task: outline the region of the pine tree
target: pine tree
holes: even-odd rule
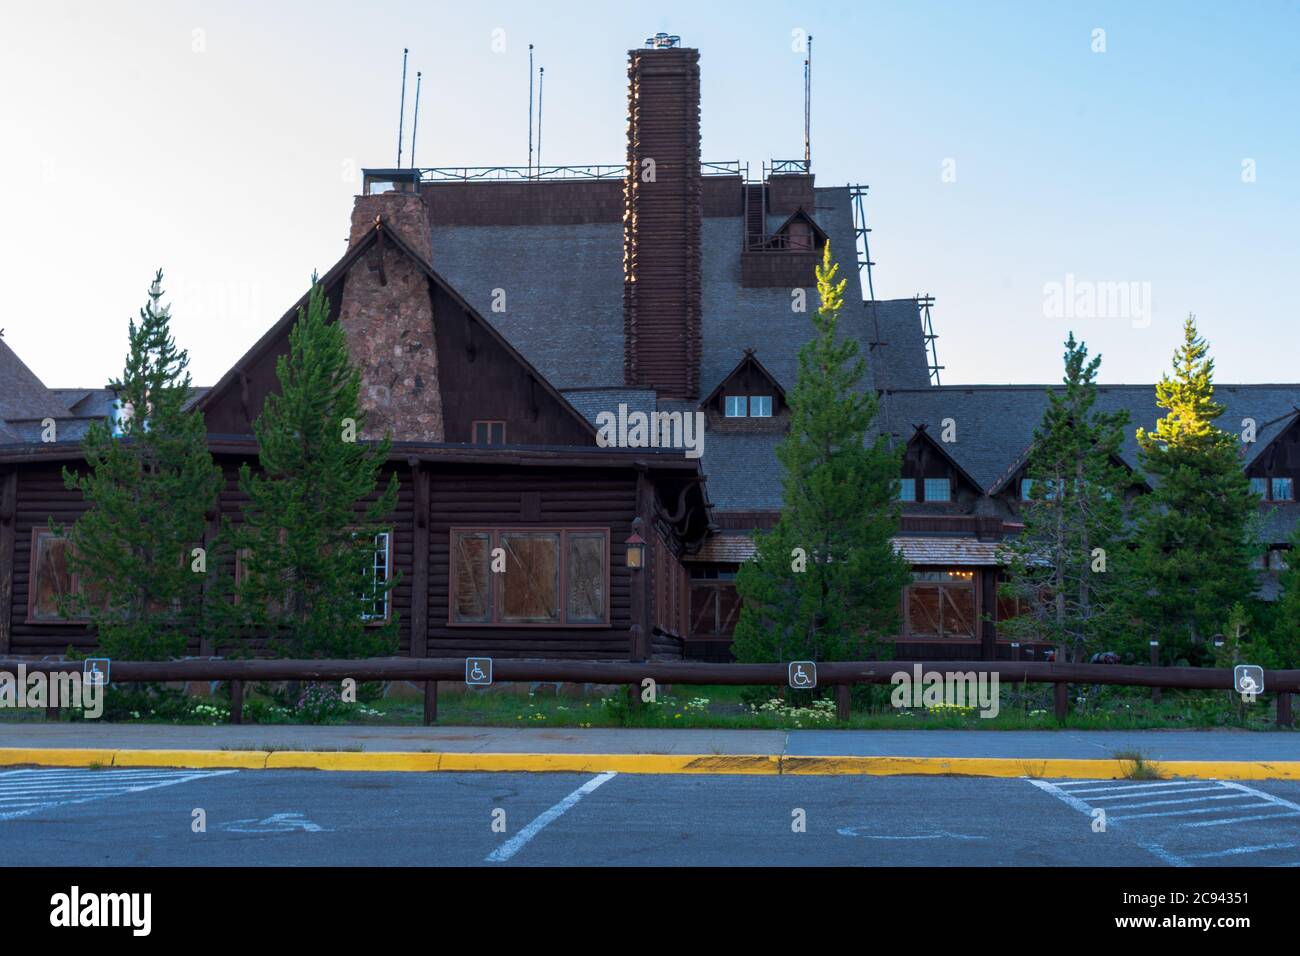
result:
[[[394,653],[396,646],[397,615],[379,624],[364,619],[362,611],[382,605],[397,580],[374,582],[369,574],[377,535],[388,528],[380,522],[395,509],[398,491],[397,475],[373,500],[390,447],[389,437],[369,445],[356,439],[365,425],[359,402],[360,374],[351,364],[344,329],[329,320],[329,306],[322,287],[314,281],[306,310],[301,309],[290,333],[290,351],[276,362],[280,393],[268,395],[255,427],[260,468],[256,474],[246,462],[240,469],[239,486],[248,499],[241,526],[226,525],[243,570],[238,586],[236,610],[243,633],[268,636],[270,649],[284,657],[362,657]]]
[[[1279,576],[1280,593],[1272,611],[1273,624],[1270,643],[1276,666],[1284,668],[1300,668],[1300,528],[1297,528],[1291,539],[1291,549],[1287,555],[1287,568]]]
[[[1006,544],[1006,578],[1000,590],[1003,597],[1016,599],[1023,610],[1020,616],[998,623],[1003,636],[1045,641],[1060,646],[1067,661],[1082,661],[1116,631],[1118,585],[1127,565],[1124,538],[1124,494],[1134,481],[1119,460],[1128,413],[1095,411],[1097,396],[1096,377],[1102,357],[1089,358],[1086,345],[1076,342],[1071,332],[1065,344],[1063,389],[1048,391],[1048,406],[1036,431],[1026,471],[1031,497],[1020,510],[1025,530]]]
[[[798,378],[790,396],[790,430],[776,451],[784,470],[781,518],[772,530],[756,535],[756,555],[737,574],[737,590],[743,602],[732,651],[743,661],[765,661],[857,659],[879,650],[873,642],[897,631],[901,590],[911,577],[907,563],[895,552],[890,539],[900,525],[894,490],[901,470],[901,453],[890,449],[885,436],[869,434],[877,409],[876,397],[862,387],[866,365],[853,338],[837,334],[845,280],[836,281],[838,266],[831,262],[829,244],[816,274],[821,309],[812,317],[817,335],[800,349]]]
[[[89,470],[85,475],[64,469],[65,486],[79,490],[92,507],[72,525],[70,568],[81,581],[81,593],[67,605],[67,613],[88,617],[104,655],[132,660],[161,660],[183,654],[188,642],[214,636],[215,618],[202,584],[209,573],[206,553],[195,551],[203,547],[207,513],[214,505],[223,480],[208,451],[203,417],[185,408],[191,389],[187,352],[177,348],[170,332],[170,308],[161,302],[163,273],[159,269],[149,289],[147,303],[128,327],[129,350],[122,376],[108,383],[119,399],[118,423],[92,422],[81,444]]]
[[[1141,627],[1139,637],[1159,640],[1166,660],[1193,659],[1205,656],[1206,640],[1222,626],[1224,613],[1237,602],[1247,603],[1256,586],[1250,569],[1251,521],[1258,504],[1243,470],[1237,437],[1214,426],[1225,409],[1214,401],[1213,368],[1206,341],[1198,336],[1194,315],[1185,320],[1183,342],[1174,353],[1172,374],[1163,375],[1156,387],[1157,405],[1167,411],[1152,433],[1140,428],[1137,433],[1142,467],[1155,489],[1139,502],[1133,584],[1127,595],[1133,621]]]

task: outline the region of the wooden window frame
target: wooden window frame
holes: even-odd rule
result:
[[[508,443],[507,434],[507,423],[503,420],[473,420],[471,424],[471,443],[477,447],[499,447]],[[477,441],[477,430],[479,425],[483,425],[487,426],[488,432],[488,443],[480,445]],[[491,442],[491,432],[494,425],[501,425],[502,440],[499,444]]]
[[[914,476],[904,476],[898,480],[899,482],[895,495],[895,500],[907,504],[918,503],[921,499],[918,498],[917,491],[917,483],[918,479]],[[911,487],[911,497],[904,497],[902,492],[909,484]]]
[[[925,476],[920,479],[920,486],[921,496],[919,500],[925,503],[951,503],[953,500],[953,482],[951,477],[947,476]],[[947,489],[947,495],[943,498],[931,498],[928,494],[927,482],[941,481],[946,483]]]
[[[1269,476],[1268,481],[1268,500],[1274,502],[1291,503],[1296,500],[1296,494],[1295,490],[1296,480],[1293,476]],[[1289,481],[1291,490],[1289,497],[1281,498],[1277,497],[1274,492],[1274,482],[1280,480]]]
[[[773,417],[775,404],[773,395],[769,394],[761,395],[749,395],[747,398],[749,413],[748,417],[755,418],[769,418]],[[756,400],[766,400],[767,406],[767,413],[755,413],[753,409]]]
[[[611,588],[612,542],[611,529],[607,526],[531,526],[525,525],[493,526],[453,526],[449,529],[448,594],[447,626],[459,628],[525,629],[606,629],[610,628],[612,599]],[[500,546],[501,536],[510,534],[556,534],[559,539],[558,577],[560,620],[553,622],[518,622],[501,620],[501,583],[505,575],[490,570],[491,551]],[[604,539],[604,600],[603,617],[601,621],[569,622],[569,557],[568,542],[570,535],[601,535]],[[488,535],[489,577],[491,589],[491,621],[461,621],[455,619],[455,603],[458,579],[458,566],[455,559],[456,537],[463,534],[484,534]]]
[[[737,419],[749,417],[748,410],[748,395],[723,395],[723,405],[724,417],[728,419]],[[742,410],[739,414],[732,414],[730,406],[733,400],[740,401]]]
[[[38,539],[43,536],[58,540],[70,541],[69,535],[58,535],[43,527],[32,527],[27,588],[26,624],[39,626],[80,625],[90,624],[90,617],[81,617],[69,618],[57,616],[51,618],[34,616],[34,607],[36,595],[38,547]],[[81,582],[79,574],[69,571],[70,596],[81,595]]]
[[[390,622],[392,618],[393,588],[387,588],[383,593],[384,607],[384,613],[382,617],[362,614],[361,618],[365,626],[374,627],[380,627]],[[395,537],[394,529],[388,528],[375,533],[375,538],[381,534],[386,536],[385,577],[383,584],[387,584],[393,580],[394,541]],[[370,551],[371,557],[371,567],[373,570],[373,555],[379,549],[372,547]]]
[[[977,569],[948,566],[942,567],[933,566],[912,568],[914,573],[931,573],[972,572],[969,585],[973,598],[972,633],[968,636],[921,634],[914,635],[911,629],[910,610],[911,589],[914,583],[930,584],[940,590],[941,597],[943,586],[953,586],[945,582],[919,582],[911,581],[904,586],[901,598],[902,608],[902,633],[900,640],[910,643],[967,644],[979,643],[982,639],[982,616],[984,612],[982,594],[983,589],[980,585],[980,573]]]

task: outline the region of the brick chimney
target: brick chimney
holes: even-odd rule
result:
[[[656,386],[665,398],[698,399],[701,334],[701,235],[703,210],[700,162],[700,87],[698,50],[673,45],[656,38],[652,48],[629,50],[629,114],[627,155],[628,169],[624,185],[624,297],[625,385]]]
[[[424,273],[389,241],[374,244],[350,269],[344,287],[339,320],[345,330],[353,362],[361,369],[361,404],[368,418],[360,437],[371,439],[390,431],[396,441],[443,441],[444,427],[434,329],[435,318],[429,283]],[[351,221],[350,248],[374,230],[378,218],[380,229],[398,235],[427,262],[431,259],[431,233],[424,198],[417,192],[396,190],[356,197]]]

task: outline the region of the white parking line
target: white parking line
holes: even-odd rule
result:
[[[539,832],[574,806],[587,794],[593,791],[615,776],[616,772],[611,771],[599,775],[588,781],[561,801],[541,814],[518,833],[487,856],[484,862],[505,862],[515,855]]]
[[[47,771],[37,769],[13,771],[0,774],[0,821],[6,821],[56,807],[83,803],[115,796],[166,787],[208,777],[238,772],[234,770],[196,770],[139,772],[103,770],[60,771],[47,776]]]

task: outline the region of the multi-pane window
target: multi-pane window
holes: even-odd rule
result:
[[[952,639],[974,638],[976,634],[977,608],[974,572],[960,569],[913,572],[912,582],[904,592],[904,621],[908,636],[913,637]]]
[[[1289,501],[1294,500],[1294,479],[1290,477],[1274,477],[1270,479],[1271,485],[1271,499],[1275,501]]]
[[[451,568],[449,620],[452,624],[539,626],[603,626],[609,623],[609,533],[607,529],[455,529],[451,531]]]
[[[1268,479],[1263,477],[1253,477],[1249,479],[1250,483],[1250,490],[1261,498],[1267,500],[1268,496],[1269,484]]]
[[[373,551],[368,552],[368,562],[365,570],[366,584],[361,596],[362,610],[361,615],[363,620],[377,622],[388,620],[391,610],[390,604],[391,590],[387,586],[391,574],[392,552],[392,534],[386,531],[375,534]]]
[[[742,395],[728,395],[725,401],[725,413],[727,418],[747,417],[747,397]]]
[[[916,502],[916,483],[914,478],[907,477],[898,480],[897,485],[897,500],[905,502]]]
[[[505,421],[497,421],[479,420],[473,422],[473,444],[482,446],[501,445],[505,444]]]
[[[750,417],[771,417],[772,413],[772,395],[756,395],[754,396],[749,396],[749,403]]]
[[[928,502],[935,501],[949,501],[951,492],[949,478],[925,478],[923,484],[924,500]]]

